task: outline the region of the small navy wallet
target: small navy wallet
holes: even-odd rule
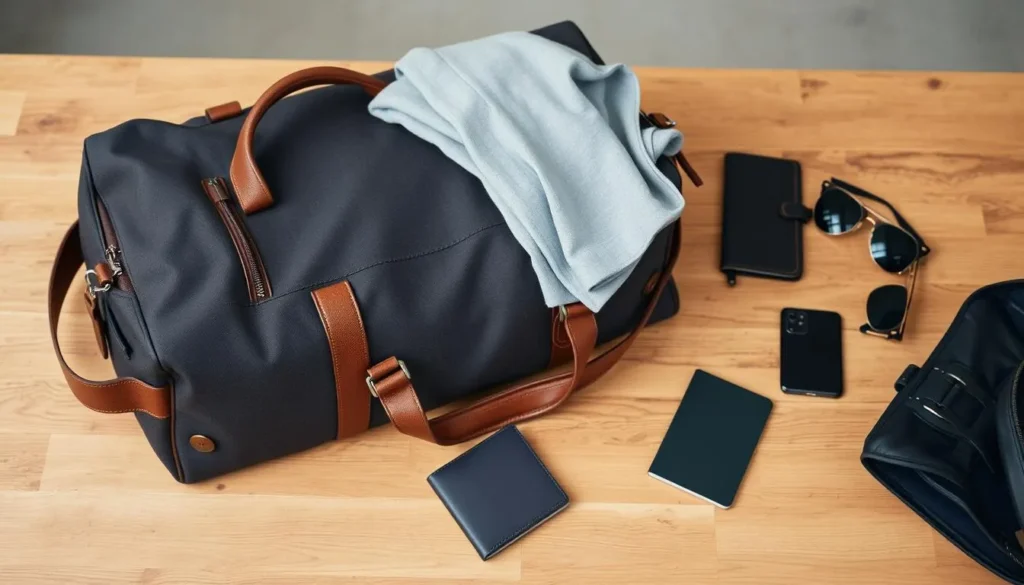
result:
[[[482,559],[487,560],[568,506],[568,498],[515,426],[507,426],[432,473],[427,480],[473,545]]]

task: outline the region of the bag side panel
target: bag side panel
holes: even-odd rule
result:
[[[108,343],[111,362],[118,375],[134,377],[154,386],[166,385],[169,378],[161,365],[153,347],[136,297],[131,293],[114,289],[106,293],[109,309],[125,337],[131,352],[130,358],[117,343]],[[83,161],[79,184],[79,212],[80,234],[83,256],[88,268],[104,260],[104,251],[106,244],[103,239],[96,206],[97,198],[91,170],[88,148],[83,151]],[[176,479],[180,479],[172,438],[172,428],[170,419],[158,419],[143,413],[137,413],[136,417],[145,435],[161,462]],[[66,302],[72,303],[80,302],[79,294],[72,292]]]

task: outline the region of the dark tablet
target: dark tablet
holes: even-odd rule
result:
[[[772,408],[771,400],[713,376],[697,369],[674,416],[649,470],[651,476],[723,508],[731,507]]]

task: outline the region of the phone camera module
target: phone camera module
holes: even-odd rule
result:
[[[804,335],[808,333],[809,328],[807,322],[807,313],[803,311],[789,311],[786,313],[785,324],[785,331],[790,334],[799,335]]]

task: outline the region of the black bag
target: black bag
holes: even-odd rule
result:
[[[580,305],[547,309],[528,256],[515,240],[478,179],[400,126],[385,123],[368,114],[367,103],[394,75],[369,76],[334,67],[316,67],[287,76],[265,92],[246,115],[236,103],[216,107],[184,125],[136,119],[85,140],[78,217],[58,251],[50,283],[49,316],[55,350],[71,390],[84,405],[103,412],[134,412],[157,455],[178,481],[193,482],[354,434],[389,421],[404,433],[441,444],[454,444],[555,408],[574,391],[604,374],[622,355],[643,326],[678,312],[678,297],[670,276],[679,246],[678,221],[657,236],[626,283],[596,316]],[[109,354],[120,379],[104,382],[86,381],[68,368],[57,345],[56,330],[62,302],[84,260],[89,291],[86,297],[101,352]],[[571,22],[536,31],[601,62],[583,35]],[[426,411],[507,383],[513,385],[428,421]],[[680,177],[671,159],[661,159],[658,167],[678,186]],[[316,85],[331,85],[285,99],[289,93]]]
[[[1019,422],[1024,410],[1020,376],[1024,363],[1024,279],[990,285],[972,293],[923,367],[909,366],[896,383],[898,393],[867,438],[861,460],[870,473],[933,527],[977,562],[1009,582],[1024,585],[1024,551],[1018,537],[1024,522],[1024,435]]]

